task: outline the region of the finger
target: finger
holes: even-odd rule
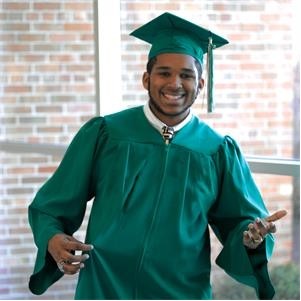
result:
[[[70,250],[77,251],[75,250],[84,251],[89,251],[93,249],[93,245],[87,244],[85,244],[81,242],[73,237],[66,237],[66,239],[64,241],[64,245],[65,249]]]
[[[244,245],[251,249],[253,249],[257,248],[257,246],[261,243],[262,239],[258,240],[257,242],[255,241],[254,240],[252,236],[249,232],[250,231],[244,231],[243,236],[243,241]]]
[[[263,237],[269,232],[271,227],[271,223],[266,222],[259,218],[256,218],[255,223],[255,225],[259,232],[262,237]]]
[[[276,225],[273,223],[269,223],[269,228],[268,232],[271,233],[275,233],[277,230]]]
[[[84,262],[88,259],[89,259],[89,255],[88,254],[78,255],[73,255],[70,253],[68,253],[64,260],[66,263],[73,264],[83,263]]]
[[[63,267],[63,270],[65,274],[66,274],[72,275],[77,273],[81,270],[80,269],[84,268],[84,264],[82,263],[75,264],[65,263]]]
[[[261,234],[260,233],[259,229],[256,228],[254,224],[250,224],[248,228],[248,231],[252,240],[257,241],[261,240],[262,238]]]
[[[269,222],[273,222],[278,220],[284,217],[287,213],[287,211],[285,210],[280,210],[271,215],[265,218],[266,221]]]
[[[243,238],[245,242],[251,242],[251,237],[248,231],[244,231],[243,234]]]

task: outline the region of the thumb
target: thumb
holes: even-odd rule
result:
[[[67,240],[69,241],[69,246],[71,250],[78,250],[85,251],[89,251],[93,249],[93,245],[86,244],[81,241],[80,241],[73,236],[67,236],[66,239]]]
[[[265,218],[266,221],[269,222],[273,222],[278,220],[282,218],[286,215],[287,215],[287,211],[285,210],[280,210],[278,211],[277,211],[271,215]]]

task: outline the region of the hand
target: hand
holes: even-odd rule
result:
[[[262,242],[267,234],[270,233],[275,233],[276,231],[276,227],[274,223],[273,222],[278,220],[285,216],[288,212],[285,210],[280,210],[269,216],[263,219],[258,218],[252,223],[248,225],[248,230],[243,233],[243,244],[249,248],[254,249],[258,247]]]
[[[73,274],[78,273],[80,269],[84,268],[84,262],[89,258],[89,254],[75,255],[75,251],[89,251],[93,249],[93,246],[85,244],[75,239],[74,237],[62,233],[54,235],[49,241],[48,244],[48,251],[56,262],[61,272],[67,274]]]

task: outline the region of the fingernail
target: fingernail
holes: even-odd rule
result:
[[[90,255],[89,257],[89,254],[85,254],[83,255],[85,260],[89,259]]]
[[[80,265],[80,269],[84,268],[85,265],[82,263]]]
[[[260,222],[260,218],[256,218],[255,222],[256,221],[258,224]]]
[[[94,248],[94,246],[92,245],[90,245],[90,250],[93,250]]]

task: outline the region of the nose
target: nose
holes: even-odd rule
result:
[[[168,86],[171,88],[177,89],[182,87],[182,81],[179,75],[172,75],[169,79]]]

